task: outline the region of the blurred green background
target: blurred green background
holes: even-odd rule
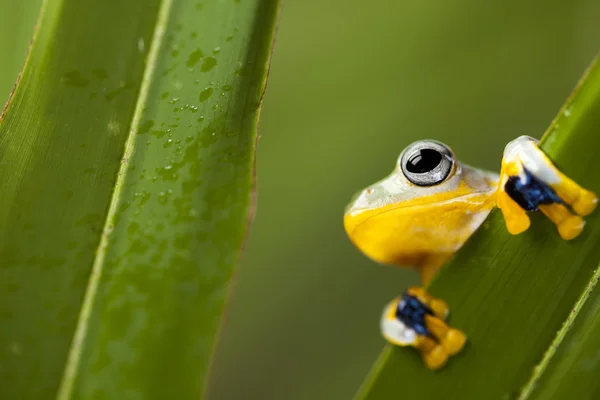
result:
[[[286,0],[282,11],[278,37],[261,122],[257,163],[258,187],[258,212],[247,241],[247,250],[238,271],[234,294],[215,363],[210,396],[211,400],[351,399],[384,344],[377,329],[382,305],[418,279],[414,272],[376,265],[360,254],[346,238],[342,224],[343,209],[351,194],[389,173],[400,151],[411,141],[430,137],[446,142],[465,163],[498,170],[504,145],[511,139],[525,133],[539,138],[600,46],[600,3],[596,0],[552,0],[520,1],[438,0],[410,1],[376,0]],[[0,77],[17,76],[23,61],[41,0],[0,1]],[[15,81],[0,80],[0,96],[6,98]]]
[[[34,26],[37,19],[42,2],[42,0],[21,0],[17,1],[9,0],[0,0],[0,107],[3,107],[5,102],[14,86],[18,75],[23,65],[25,57],[27,53],[29,43],[33,35]]]

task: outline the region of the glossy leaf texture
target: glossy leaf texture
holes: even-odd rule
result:
[[[508,235],[501,213],[495,209],[488,219],[430,285],[429,292],[446,300],[451,308],[450,324],[465,330],[469,341],[463,352],[451,359],[445,368],[434,372],[425,368],[417,352],[406,348],[386,346],[356,397],[371,400],[403,398],[487,399],[526,398],[594,398],[593,393],[598,393],[597,375],[600,371],[600,363],[596,357],[597,335],[592,333],[599,323],[595,315],[600,295],[596,286],[600,271],[600,210],[586,218],[587,224],[581,236],[571,241],[561,241],[553,224],[540,215],[532,215],[532,227],[526,232],[517,236]],[[597,57],[543,137],[541,146],[560,169],[587,188],[600,194],[600,165],[597,161],[600,157],[600,62]],[[521,132],[515,127],[516,134],[536,135],[530,132]]]
[[[0,398],[157,398],[201,398],[228,291],[252,211],[254,156],[257,122],[265,86],[278,6],[277,0],[203,2],[183,0],[46,0],[20,81],[0,121],[0,365]]]

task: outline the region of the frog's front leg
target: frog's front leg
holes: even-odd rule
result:
[[[508,231],[512,234],[518,234],[529,228],[530,221],[526,211],[542,211],[556,226],[561,237],[566,240],[573,239],[581,233],[585,222],[581,217],[589,214],[595,209],[598,199],[594,193],[580,186],[556,168],[550,160],[538,146],[538,141],[528,136],[521,136],[508,144],[505,148],[497,194],[497,204],[503,213]]]
[[[463,348],[466,341],[465,335],[459,330],[449,327],[444,321],[448,314],[448,308],[445,302],[430,295],[422,287],[411,287],[402,296],[389,303],[384,311],[381,322],[382,334],[390,343],[401,346],[412,346],[419,350],[425,364],[431,369],[437,369],[445,365],[449,356],[456,354]]]

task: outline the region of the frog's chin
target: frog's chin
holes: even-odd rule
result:
[[[376,261],[387,264],[420,266],[429,265],[431,258],[442,259],[454,253],[483,222],[495,204],[493,191],[473,192],[453,197],[446,193],[444,198],[428,199],[431,201],[407,202],[392,204],[381,208],[346,214],[344,221],[346,232],[354,244],[365,254]]]

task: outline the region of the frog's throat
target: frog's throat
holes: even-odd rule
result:
[[[420,202],[412,205],[404,204],[390,205],[382,209],[367,211],[363,214],[350,214],[345,217],[344,224],[351,241],[366,255],[372,259],[383,264],[429,268],[439,268],[457,251],[486,218],[495,204],[495,191],[472,193],[434,202]],[[431,272],[424,273],[431,276]]]
[[[438,207],[458,202],[482,210],[487,209],[491,210],[495,204],[495,200],[496,190],[493,188],[487,191],[477,192],[473,192],[449,198],[445,200],[436,200],[413,202],[401,202],[383,207],[375,208],[366,208],[352,211],[344,217],[347,234],[352,237],[352,232],[362,224],[382,214],[387,213],[402,208],[407,210],[430,206],[434,204]],[[367,217],[361,218],[362,213],[368,213]],[[359,218],[358,222],[351,221]]]

